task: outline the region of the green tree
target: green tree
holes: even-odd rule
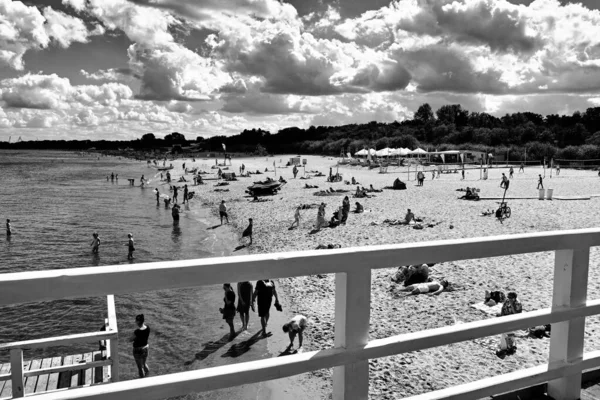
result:
[[[414,120],[418,121],[422,123],[427,123],[435,120],[434,114],[431,107],[428,103],[423,103],[418,109],[414,116]]]

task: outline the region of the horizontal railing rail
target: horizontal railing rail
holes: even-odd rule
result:
[[[435,399],[474,399],[546,382],[552,396],[558,400],[574,400],[579,397],[582,370],[600,366],[600,352],[583,354],[585,317],[600,314],[600,300],[587,301],[588,272],[590,247],[600,246],[600,229],[581,230],[527,234],[395,245],[373,246],[325,251],[312,251],[76,269],[69,269],[5,274],[0,276],[0,304],[8,304],[106,294],[200,286],[225,282],[329,273],[335,273],[335,348],[288,356],[158,376],[148,380],[129,381],[65,392],[55,392],[39,395],[39,399],[158,399],[281,378],[325,368],[334,368],[333,383],[334,399],[366,399],[368,394],[368,360],[436,347],[550,323],[552,327],[549,363],[540,366],[416,396],[414,400]],[[405,265],[503,256],[555,250],[553,307],[521,314],[460,324],[368,341],[370,313],[371,269]],[[109,317],[116,328],[116,313]]]
[[[0,351],[4,351],[8,350],[17,349],[27,350],[39,348],[44,348],[56,346],[62,346],[80,343],[90,343],[102,340],[112,339],[118,337],[118,332],[108,331],[99,331],[97,332],[91,332],[69,335],[47,338],[43,338],[25,341],[13,342],[2,344],[0,344]]]

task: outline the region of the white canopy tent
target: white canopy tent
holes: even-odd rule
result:
[[[392,155],[393,155],[393,149],[389,148],[386,147],[386,148],[376,151],[375,155],[376,154],[379,157],[388,157]]]
[[[368,153],[366,149],[363,149],[354,153],[355,156],[366,156]]]

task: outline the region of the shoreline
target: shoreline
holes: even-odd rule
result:
[[[308,374],[295,376],[199,394],[200,397],[220,400],[244,397],[259,400],[279,400],[283,398],[293,400],[298,400],[310,398],[325,398],[329,395],[323,391],[323,382],[313,378]],[[272,306],[268,328],[272,335],[266,340],[255,340],[253,335],[260,329],[260,321],[257,313],[250,313],[249,331],[238,335],[228,345],[222,347],[237,346],[245,351],[244,342],[252,342],[245,359],[235,361],[242,362],[281,356],[290,340],[280,327],[293,316],[292,309],[292,302],[287,288],[277,280],[277,291],[280,302],[283,307],[283,312],[278,312]],[[191,202],[190,217],[206,225],[210,235],[206,241],[212,242],[210,248],[206,250],[214,254],[210,257],[225,257],[233,255],[241,255],[250,253],[246,247],[236,250],[241,243],[239,230],[244,229],[230,219],[231,223],[219,226],[220,222],[217,209],[218,204],[209,201],[203,196],[202,189],[208,185],[194,186],[192,181],[191,185],[187,182],[189,190],[196,192]],[[176,160],[172,162],[175,168],[171,170],[172,179],[171,184],[182,186],[187,183],[175,181],[181,176],[192,176],[180,174],[182,162],[191,164],[191,160]],[[212,367],[227,364],[224,362],[212,362],[208,365],[204,363],[201,368]],[[216,351],[213,360],[223,360],[224,351]],[[234,323],[235,328],[239,332],[240,322],[239,315],[235,316]],[[160,187],[168,187],[167,181],[160,181]],[[238,282],[230,282],[234,288]],[[160,179],[160,171],[157,171],[158,179]]]

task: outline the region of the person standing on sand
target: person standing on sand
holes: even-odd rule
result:
[[[150,329],[149,326],[145,325],[145,319],[143,314],[136,315],[135,321],[137,326],[129,340],[133,343],[133,356],[138,368],[139,377],[142,378],[147,377],[149,373],[149,369],[147,365],[148,352],[149,348],[148,341],[150,333]]]
[[[290,339],[290,343],[287,348],[289,350],[293,348],[294,339],[298,334],[299,343],[298,350],[302,349],[303,341],[303,332],[307,326],[308,322],[307,318],[302,315],[297,315],[291,319],[283,325],[283,332],[288,333]]]
[[[278,296],[276,290],[274,281],[268,279],[258,280],[253,294],[252,303],[257,302],[258,308],[258,313],[261,320],[262,336],[265,337],[268,335],[267,330],[268,321],[270,316],[270,309],[273,297],[275,297],[275,305],[279,306]]]
[[[221,223],[222,226],[223,224],[223,218],[227,219],[226,220],[226,223],[229,224],[228,216],[227,211],[227,207],[224,199],[219,206],[219,212]]]
[[[252,301],[253,286],[251,282],[247,281],[237,283],[237,290],[238,300],[237,311],[239,312],[242,323],[242,331],[246,331],[248,329],[249,319],[249,311],[251,307],[254,312],[254,305]]]
[[[7,219],[6,222],[6,234],[8,237],[12,235],[11,223],[10,219]]]
[[[294,179],[296,179],[297,173],[298,175],[298,170],[296,165],[294,165],[293,170]]]
[[[543,184],[543,179],[540,173],[538,176],[538,182],[537,189],[544,189]]]
[[[133,235],[130,232],[128,235],[128,259],[134,259],[133,252],[135,251]]]
[[[523,172],[524,174],[524,165],[523,161],[520,165],[519,172]]]
[[[509,177],[511,180],[514,176],[514,170],[512,166],[511,166],[509,170]]]
[[[92,246],[92,253],[98,253],[99,249],[100,241],[99,236],[95,231],[93,234],[93,239],[90,245]]]
[[[325,203],[321,203],[318,210],[316,225],[315,230],[319,231],[322,227],[324,227],[326,223],[325,220],[325,207],[326,207]]]
[[[183,200],[184,205],[187,201],[189,204],[188,195],[188,189],[187,184],[184,185]]]
[[[463,168],[461,172],[462,176],[461,180],[464,180],[465,178],[465,169]]]
[[[293,228],[295,224],[299,227],[300,225],[300,212],[301,208],[299,205],[296,209],[294,216],[294,221],[290,227],[291,228]]]
[[[242,238],[247,237],[249,237],[250,240],[249,245],[253,244],[252,243],[253,235],[253,219],[251,218],[249,218],[249,224],[247,228],[243,231]]]
[[[233,323],[234,318],[236,314],[236,310],[235,303],[236,296],[234,291],[230,284],[231,283],[224,283],[223,288],[225,293],[224,302],[224,307],[218,310],[223,314],[223,318],[229,326],[230,332],[229,340],[232,340],[235,336],[235,331]]]
[[[502,188],[507,189],[508,181],[508,179],[504,173],[502,173],[501,183],[500,184],[500,188]]]
[[[350,210],[350,206],[349,197],[347,196],[345,196],[343,200],[342,207],[342,214],[341,223],[345,225],[349,215]]]

